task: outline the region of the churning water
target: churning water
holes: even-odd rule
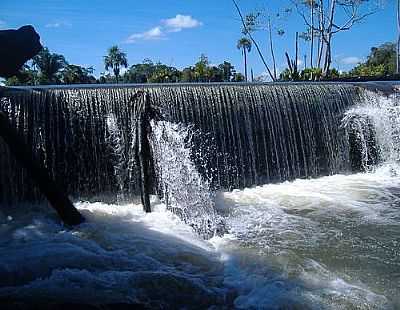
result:
[[[365,93],[359,104],[345,109],[338,122],[333,112],[329,117],[339,123],[341,131],[347,133],[340,138],[332,126],[325,128],[325,137],[336,141],[329,146],[333,151],[343,150],[344,139],[353,139],[353,145],[347,158],[352,156],[359,159],[363,173],[341,173],[312,179],[308,178],[230,191],[210,192],[211,183],[197,172],[190,146],[196,134],[185,126],[162,122],[152,124],[152,145],[155,156],[156,175],[160,180],[161,200],[152,199],[153,214],[145,214],[139,204],[116,205],[99,202],[76,202],[77,206],[87,219],[86,223],[69,230],[61,225],[55,215],[43,206],[3,207],[0,212],[0,297],[11,297],[16,299],[100,304],[113,303],[140,303],[152,308],[323,309],[398,309],[400,305],[400,181],[399,148],[400,108],[396,99]],[[113,173],[123,168],[119,143],[125,138],[118,128],[118,119],[108,113],[105,136],[114,142],[116,164]],[[329,155],[329,165],[341,166],[335,155]],[[312,136],[312,124],[307,124],[311,130],[303,137]],[[275,140],[268,145],[284,147]],[[193,228],[202,234],[212,238],[202,238]],[[304,167],[313,168],[304,161]]]
[[[395,309],[399,307],[400,275],[400,179],[394,166],[383,166],[373,173],[331,176],[312,180],[302,180],[218,194],[217,205],[219,214],[224,217],[228,231],[224,236],[205,241],[175,215],[166,210],[165,205],[153,200],[154,213],[144,214],[140,205],[112,205],[80,202],[76,204],[88,221],[71,231],[60,225],[55,215],[44,212],[43,208],[28,212],[21,207],[17,210],[1,214],[0,269],[0,297],[10,296],[27,300],[63,301],[93,303],[139,302],[155,308],[169,307],[206,308],[211,306],[244,309],[372,309]]]

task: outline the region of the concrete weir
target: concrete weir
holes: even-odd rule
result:
[[[209,179],[213,188],[231,189],[301,178],[308,178],[351,171],[356,166],[352,163],[354,150],[351,144],[351,133],[341,125],[343,114],[349,107],[362,101],[366,89],[388,93],[396,90],[399,84],[395,82],[339,83],[323,83],[220,84],[113,85],[89,85],[45,86],[3,89],[4,95],[0,102],[0,108],[8,117],[11,123],[25,139],[32,151],[43,163],[52,177],[59,181],[63,189],[74,198],[114,197],[119,194],[134,195],[140,192],[140,182],[134,150],[136,135],[135,109],[129,103],[130,98],[140,89],[149,94],[152,103],[160,112],[164,121],[190,126],[194,133],[191,143],[193,161],[202,175]],[[10,154],[6,145],[0,141],[0,203],[12,204],[17,202],[42,200],[42,197],[24,170]]]

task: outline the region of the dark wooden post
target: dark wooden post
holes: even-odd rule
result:
[[[84,222],[84,218],[73,205],[65,193],[60,190],[45,168],[35,156],[31,149],[27,146],[23,138],[11,124],[6,114],[0,111],[0,136],[7,144],[11,153],[26,170],[30,176],[35,182],[50,204],[57,212],[64,223],[70,225],[76,225]]]
[[[150,131],[150,114],[151,104],[149,95],[143,92],[141,106],[141,110],[139,111],[137,127],[138,137],[138,154],[140,174],[140,180],[141,198],[144,210],[147,213],[151,212],[150,198],[149,198],[151,190],[151,161],[152,157],[151,152],[150,143],[148,139],[148,135]]]
[[[149,197],[152,190],[152,183],[153,161],[149,139],[149,135],[151,131],[151,126],[150,121],[154,116],[152,110],[150,96],[145,91],[140,90],[129,99],[132,105],[133,116],[133,120],[136,129],[135,144],[135,154],[137,166],[139,173],[139,177],[141,197],[141,201],[145,212],[151,212],[150,198]]]

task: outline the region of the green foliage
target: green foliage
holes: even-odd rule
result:
[[[30,86],[35,85],[35,81],[37,78],[36,72],[32,70],[31,69],[28,65],[24,65],[18,76],[14,76],[7,79],[6,78],[5,85],[8,86],[21,86],[25,85]]]
[[[115,46],[108,50],[108,55],[104,57],[105,65],[112,72],[101,73],[101,75],[97,80],[93,75],[93,67],[86,68],[81,66],[68,63],[62,55],[52,53],[46,48],[28,64],[24,65],[19,74],[4,81],[6,86],[20,86],[56,84],[68,84],[115,83],[119,78],[126,83],[166,83],[189,82],[239,82],[244,80],[244,76],[236,72],[234,66],[229,62],[225,61],[218,65],[211,65],[206,55],[202,54],[199,59],[194,65],[180,70],[174,67],[163,64],[159,62],[155,64],[151,59],[146,59],[141,63],[133,65],[120,77],[120,68],[128,64],[126,55]]]
[[[318,68],[306,68],[300,72],[300,79],[304,81],[320,80],[322,76],[322,69]]]
[[[153,83],[173,83],[178,82],[180,77],[180,73],[178,69],[159,63],[155,64],[155,69],[152,73],[148,80],[148,82]]]
[[[61,70],[67,66],[67,62],[63,55],[58,54],[50,52],[48,48],[43,48],[39,54],[32,59],[32,67],[36,69],[38,82],[40,84],[60,84],[62,79]]]
[[[136,64],[131,66],[128,71],[124,74],[123,78],[124,82],[129,83],[173,83],[179,81],[180,77],[180,73],[178,69],[159,63],[154,64],[151,60],[146,59],[140,64]]]
[[[233,75],[232,80],[230,81],[235,82],[244,82],[245,80],[245,76],[244,78],[243,74],[236,72]]]
[[[234,66],[230,63],[226,61],[223,62],[225,63],[220,64],[218,67],[222,74],[222,81],[226,82],[230,82],[235,72]]]
[[[321,80],[322,78],[322,69],[318,68],[306,68],[299,73],[295,74],[294,74],[287,68],[281,72],[280,77],[280,81],[314,81]],[[341,77],[341,75],[337,69],[331,69],[328,74],[324,79],[330,80],[331,79],[336,79],[340,77]]]
[[[240,39],[239,39],[237,43],[237,48],[239,49],[243,49],[241,50],[249,52],[251,51],[252,43],[248,38],[244,37]]]
[[[118,83],[120,74],[120,70],[122,66],[123,67],[127,68],[128,64],[127,58],[126,54],[119,49],[117,45],[111,47],[108,51],[108,53],[104,58],[105,69],[108,70],[112,70],[116,79],[117,84]]]
[[[181,71],[174,67],[168,66],[161,63],[154,63],[150,60],[146,59],[141,63],[132,65],[125,73],[122,78],[127,83],[171,83],[182,82],[186,83],[197,82],[230,82],[235,80],[235,70],[233,65],[226,61],[216,66],[211,65],[206,55],[202,54],[197,62],[192,66],[185,68]],[[100,82],[107,83],[110,77],[111,76],[104,76]]]
[[[379,77],[391,75],[394,75],[396,70],[396,47],[394,43],[386,43],[378,47],[373,47],[369,56],[366,62],[358,65],[349,72],[349,76],[372,76]]]
[[[86,68],[76,65],[75,65],[70,64],[66,66],[62,72],[62,82],[65,84],[85,84],[96,83],[96,79],[91,75],[94,72],[93,68]]]
[[[5,83],[8,86],[23,86],[57,84],[79,84],[96,83],[96,78],[92,76],[93,70],[92,68],[85,68],[77,65],[69,64],[62,55],[50,52],[48,48],[44,48],[38,55],[33,58],[30,64],[25,64],[17,76],[14,76],[6,80]]]

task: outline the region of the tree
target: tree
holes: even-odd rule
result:
[[[78,65],[76,65],[70,64],[66,66],[62,72],[62,80],[64,84],[84,84],[95,83],[96,79],[92,76],[94,70],[91,67],[87,68],[82,67]]]
[[[219,69],[222,73],[222,78],[224,82],[230,82],[232,79],[234,71],[234,66],[229,62],[225,61],[217,67],[219,68]]]
[[[288,16],[286,15],[292,11],[290,9],[286,9],[273,14],[266,10],[259,10],[255,12],[245,15],[245,23],[246,27],[242,29],[242,33],[246,34],[251,33],[258,31],[266,31],[268,35],[268,39],[269,51],[270,51],[273,69],[273,78],[277,80],[277,70],[276,59],[275,55],[273,34],[277,34],[279,36],[284,36],[285,32],[281,24],[281,22]]]
[[[310,42],[310,68],[313,69],[314,65],[314,47],[315,37],[319,37],[318,33],[314,30],[315,28],[315,13],[318,8],[317,0],[302,0],[302,4],[310,10],[310,15],[309,19],[310,25],[311,26],[307,27],[307,31],[301,34],[300,37]],[[313,73],[313,70],[309,71]]]
[[[235,72],[233,75],[232,81],[235,82],[243,82],[245,79],[245,77],[240,73]]]
[[[29,65],[25,64],[19,72],[18,75],[14,76],[11,77],[6,79],[5,84],[7,86],[22,86],[26,85],[30,86],[35,85],[35,81],[37,80],[37,73],[31,69]]]
[[[117,45],[111,47],[108,51],[108,55],[104,56],[104,62],[106,71],[107,70],[111,69],[113,71],[117,84],[119,81],[120,71],[121,67],[123,67],[127,68],[128,64],[127,58],[126,54],[119,49]]]
[[[205,82],[209,80],[208,69],[209,65],[209,61],[206,55],[202,54],[201,55],[198,62],[195,64],[194,69],[194,74],[197,82]]]
[[[173,83],[178,82],[180,77],[180,73],[178,69],[163,64],[159,62],[154,66],[154,70],[151,71],[153,71],[148,79],[148,82],[153,83]]]
[[[371,48],[371,52],[368,57],[366,62],[358,65],[353,69],[349,73],[350,76],[384,76],[391,75],[395,74],[396,70],[396,59],[397,49],[395,43],[386,43],[378,47]]]
[[[397,0],[397,29],[398,33],[397,40],[397,46],[396,63],[396,73],[399,74],[400,74],[400,0]]]
[[[38,55],[35,56],[32,60],[32,65],[38,72],[38,80],[39,84],[59,84],[61,77],[61,70],[67,66],[67,62],[63,55],[58,54],[50,52],[47,47],[40,51]]]
[[[317,67],[322,69],[324,76],[328,75],[332,61],[332,46],[333,38],[339,33],[345,31],[349,31],[352,27],[377,11],[379,1],[375,0],[296,0],[292,0],[295,4],[300,15],[313,36],[317,33],[320,39],[318,48]],[[312,7],[313,13],[308,17],[304,10]],[[317,19],[317,25],[315,25],[314,20],[315,14]],[[366,4],[377,3],[371,7]],[[314,10],[318,11],[314,14]]]
[[[125,73],[123,77],[123,80],[128,83],[148,83],[150,78],[153,74],[155,70],[155,65],[152,60],[148,59],[144,59],[142,63],[132,65]]]
[[[250,40],[248,38],[244,37],[240,39],[239,39],[237,43],[237,48],[240,50],[242,50],[242,54],[244,58],[244,65],[245,79],[246,83],[248,81],[247,66],[247,53],[251,51],[252,44]]]
[[[184,68],[181,75],[181,82],[195,82],[195,77],[194,68],[192,67],[186,67],[188,68]]]
[[[257,42],[253,37],[251,29],[249,29],[245,19],[236,1],[232,0],[235,7],[240,18],[242,24],[243,30],[242,32],[249,37],[251,41],[254,45],[260,58],[264,65],[269,75],[274,82],[276,79],[272,73],[270,68],[266,61],[264,56]]]

